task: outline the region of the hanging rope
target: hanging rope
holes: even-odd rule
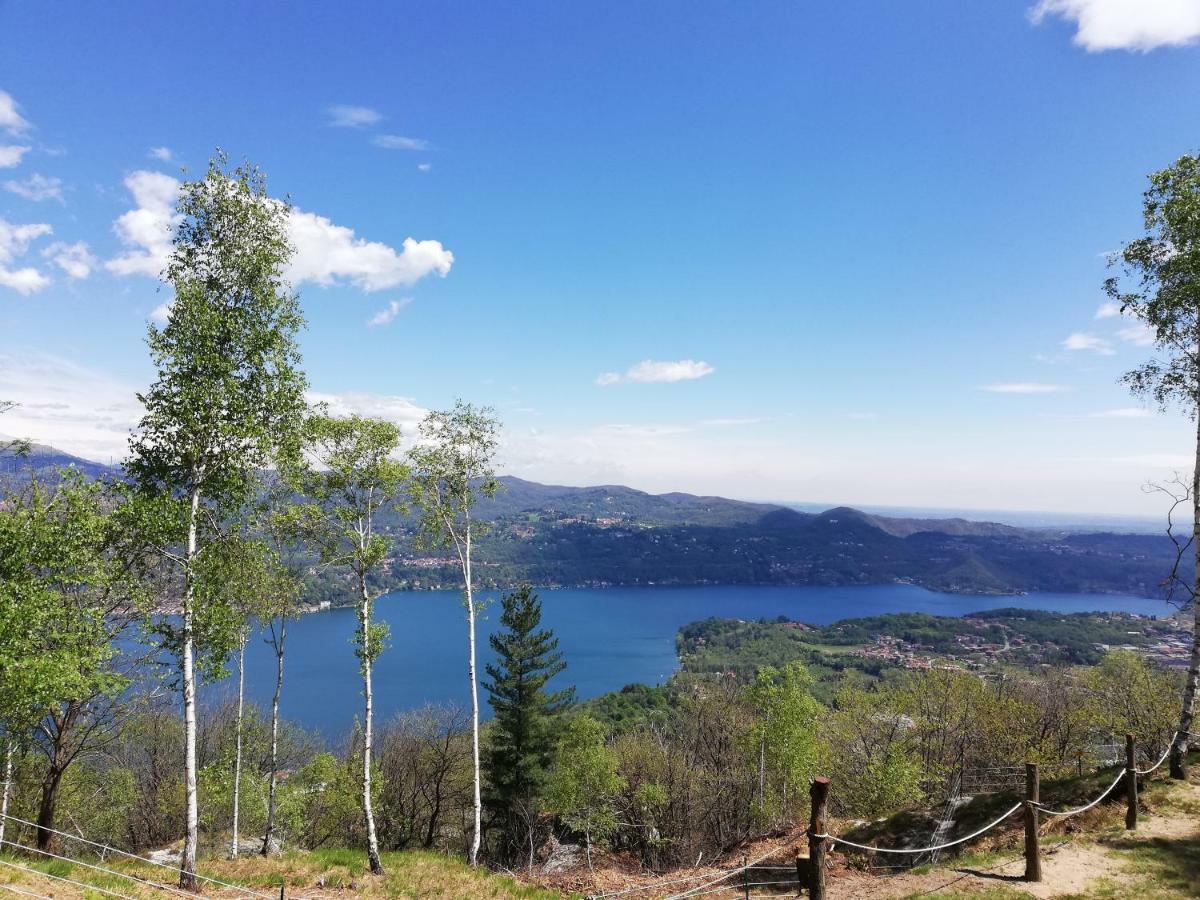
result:
[[[998,818],[987,825],[968,835],[950,842],[928,847],[906,849],[902,848],[884,848],[856,843],[830,834],[814,834],[813,837],[823,840],[830,840],[835,843],[869,852],[900,854],[920,854],[949,848],[969,841],[989,831],[1000,824],[1024,806],[1023,802],[1015,805]]]
[[[1033,804],[1039,811],[1053,817],[1068,817],[1080,814],[1094,807],[1106,798],[1112,791],[1126,776],[1128,769],[1122,768],[1114,780],[1096,799],[1085,805],[1077,808],[1061,811],[1050,810],[1040,803]]]
[[[1182,730],[1177,730],[1172,736],[1163,754],[1155,764],[1146,770],[1134,769],[1138,775],[1146,775],[1150,774],[1162,766],[1169,756],[1174,746],[1176,739],[1182,735],[1187,737],[1190,733]]]

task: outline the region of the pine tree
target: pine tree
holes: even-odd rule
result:
[[[490,732],[487,757],[488,789],[486,800],[493,826],[499,834],[497,852],[506,861],[525,855],[532,866],[538,802],[546,787],[555,746],[554,724],[558,715],[573,702],[574,688],[558,691],[546,691],[547,682],[566,668],[558,649],[558,641],[548,629],[541,629],[541,602],[530,586],[525,585],[502,598],[501,631],[489,638],[499,660],[485,667],[491,681],[484,684],[495,716]]]

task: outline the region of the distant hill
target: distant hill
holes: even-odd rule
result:
[[[33,444],[28,455],[18,456],[10,454],[0,454],[0,474],[17,475],[31,470],[36,472],[43,473],[69,467],[74,468],[90,478],[95,478],[107,475],[116,475],[119,471],[114,467],[92,461],[70,454],[47,445]]]
[[[491,532],[478,542],[478,572],[483,584],[504,587],[526,580],[542,586],[675,584],[872,584],[905,582],[950,592],[997,594],[1039,591],[1124,593],[1156,597],[1175,557],[1170,542],[1160,534],[1074,533],[952,518],[926,518],[877,515],[844,506],[812,514],[784,506],[681,493],[653,494],[618,485],[579,487],[548,485],[504,475],[497,499],[479,503],[477,515],[491,524]],[[448,553],[417,552],[413,545],[413,517],[392,514],[380,523],[398,539],[380,588],[454,587],[458,577]],[[0,459],[0,471],[24,465],[43,470],[70,464],[92,477],[119,471],[40,445],[23,463]],[[330,576],[313,587],[314,597],[336,601],[341,593],[337,578]]]
[[[756,522],[768,513],[783,508],[775,505],[752,503],[711,496],[699,496],[683,493],[652,494],[624,486],[611,485],[584,487],[545,485],[512,476],[500,476],[502,487],[493,501],[482,502],[478,510],[483,517],[494,520],[520,515],[597,518],[620,517],[657,525],[730,525]]]

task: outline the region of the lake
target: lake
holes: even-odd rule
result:
[[[1160,601],[1117,595],[1039,593],[1022,596],[976,596],[936,593],[909,584],[835,587],[710,586],[542,590],[543,622],[557,633],[568,668],[555,682],[575,685],[582,700],[635,683],[661,684],[676,670],[675,635],[681,625],[712,616],[751,619],[781,615],[815,624],[826,624],[840,619],[897,612],[961,615],[989,608],[1016,607],[1066,612],[1121,611],[1165,616],[1172,608]],[[458,592],[398,592],[379,599],[376,615],[391,626],[391,644],[375,668],[375,698],[378,721],[428,702],[470,703],[466,661],[466,620]],[[361,713],[361,682],[351,642],[357,623],[354,609],[340,608],[307,615],[289,624],[282,715],[335,740],[346,732]],[[274,656],[257,635],[247,648],[247,696],[267,708],[273,687]],[[488,607],[479,626],[480,670],[493,656],[486,637],[498,624],[499,605]],[[210,703],[231,690],[231,680],[202,689],[201,703]],[[482,689],[483,714],[489,712]]]

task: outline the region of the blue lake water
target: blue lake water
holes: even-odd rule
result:
[[[1167,615],[1172,609],[1161,601],[1118,595],[1066,594],[984,597],[937,593],[907,584],[839,587],[779,587],[737,586],[565,589],[541,591],[544,624],[556,632],[568,666],[557,682],[574,684],[582,700],[637,682],[656,684],[665,681],[677,668],[674,639],[680,625],[712,616],[754,619],[781,615],[819,625],[847,618],[897,612],[961,615],[989,608],[1016,607],[1067,612],[1124,611],[1155,615]],[[391,625],[391,646],[376,663],[375,696],[378,719],[431,702],[469,703],[465,615],[458,592],[399,592],[379,599],[376,615]],[[355,610],[345,608],[311,614],[289,624],[282,715],[335,739],[347,731],[361,711],[361,681],[350,641],[357,625]],[[247,695],[267,707],[273,687],[274,655],[257,636],[247,649]],[[480,670],[493,656],[486,637],[497,626],[499,606],[491,604],[479,626]],[[211,703],[230,690],[230,681],[202,689],[201,703]]]

